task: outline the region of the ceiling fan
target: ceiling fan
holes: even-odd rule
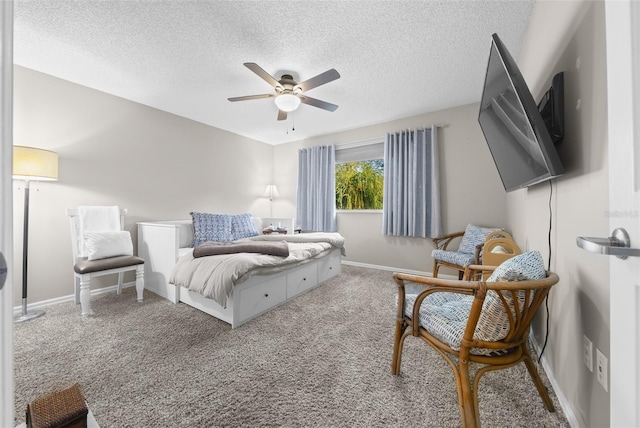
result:
[[[274,94],[262,94],[228,98],[231,102],[268,98],[275,98],[275,103],[279,110],[277,120],[285,120],[287,117],[287,113],[296,110],[302,102],[303,103],[329,111],[334,112],[339,106],[304,95],[306,91],[340,78],[340,74],[335,69],[331,69],[307,80],[298,84],[290,74],[283,74],[280,80],[277,80],[255,63],[244,63],[244,65],[276,89]]]

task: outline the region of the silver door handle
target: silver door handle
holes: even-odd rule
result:
[[[6,261],[2,253],[0,251],[0,290],[4,287],[5,281],[7,276],[8,270],[6,263]]]
[[[579,247],[587,251],[607,255],[613,255],[621,259],[625,259],[630,256],[640,257],[640,249],[636,248],[631,248],[629,235],[624,228],[616,228],[608,238],[588,237],[577,237],[576,242]]]

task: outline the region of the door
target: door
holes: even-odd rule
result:
[[[606,31],[608,98],[608,126],[610,198],[609,209],[610,229],[623,228],[629,233],[631,247],[640,248],[640,30],[640,4],[632,0],[618,1],[608,0],[606,4]],[[629,257],[625,261],[611,256],[610,267],[610,340],[610,406],[612,427],[640,427],[640,337],[640,257]]]
[[[12,119],[13,101],[12,92],[13,80],[12,76],[13,64],[12,40],[13,36],[13,2],[3,0],[0,4],[0,252],[4,257],[7,266],[12,266],[13,245],[12,240],[12,143]],[[9,427],[14,426],[14,394],[13,371],[13,338],[12,291],[11,270],[9,270],[6,280],[0,291],[0,426]],[[0,276],[5,272],[0,265]]]

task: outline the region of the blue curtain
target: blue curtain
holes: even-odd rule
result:
[[[436,237],[442,235],[440,207],[438,150],[437,145],[437,128],[433,125],[430,129],[410,130],[386,134],[384,145],[384,183],[383,234],[388,235],[418,237]]]
[[[335,196],[335,146],[318,146],[299,150],[298,170],[297,215],[296,221],[303,230],[330,232],[337,232],[336,219]]]

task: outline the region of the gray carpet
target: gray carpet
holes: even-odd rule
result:
[[[144,304],[136,304],[134,288],[127,289],[122,295],[104,294],[91,299],[97,316],[83,320],[79,307],[69,302],[48,307],[45,317],[15,326],[15,358],[16,424],[23,421],[27,403],[46,393],[78,382],[100,427],[326,426],[399,427],[451,427],[460,425],[455,382],[449,365],[419,338],[407,338],[400,376],[392,376],[390,368],[394,329],[396,287],[389,272],[345,266],[342,275],[233,331],[227,324],[183,304],[174,305],[145,290]],[[480,385],[480,413],[484,427],[568,427],[555,396],[551,393],[557,412],[547,412],[523,364],[511,369],[485,374]]]

